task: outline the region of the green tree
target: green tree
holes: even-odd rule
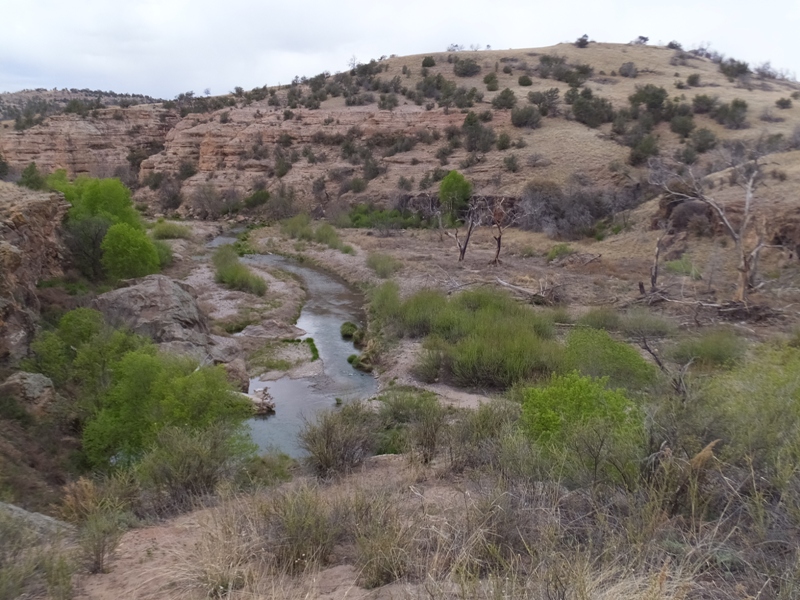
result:
[[[465,209],[472,194],[472,185],[462,174],[454,170],[448,173],[441,181],[439,191],[439,198],[441,206],[455,219]]]
[[[0,180],[4,179],[8,176],[10,168],[8,162],[4,158],[2,154],[0,154]]]
[[[509,88],[506,88],[496,96],[492,101],[493,108],[498,109],[512,109],[516,104],[517,98],[513,91]]]
[[[45,178],[39,170],[34,162],[31,162],[22,172],[19,180],[17,184],[35,190],[43,190],[46,186]]]
[[[110,178],[100,179],[81,176],[70,182],[67,178],[65,171],[60,170],[48,177],[47,182],[48,186],[62,193],[72,206],[68,214],[69,221],[74,222],[93,217],[99,217],[107,220],[113,224],[125,223],[137,229],[142,229],[140,217],[132,203],[130,191],[119,179]]]
[[[88,422],[83,433],[84,446],[89,462],[98,467],[108,467],[112,458],[118,464],[134,462],[153,444],[160,431],[171,426],[201,429],[216,423],[240,423],[253,412],[249,400],[232,391],[222,367],[201,367],[191,358],[157,354],[151,347],[136,351],[127,353],[115,368],[113,384],[102,400],[102,407],[95,418]]]
[[[160,263],[158,253],[153,243],[144,232],[126,223],[119,223],[110,227],[101,245],[103,252],[102,263],[109,275],[121,279],[139,277],[158,272]]]

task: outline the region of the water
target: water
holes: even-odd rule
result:
[[[250,255],[242,262],[272,266],[293,273],[302,278],[307,292],[307,299],[296,325],[307,333],[302,337],[312,337],[318,349],[323,368],[321,375],[295,379],[284,377],[275,381],[266,381],[256,378],[250,380],[250,392],[267,387],[276,405],[276,413],[270,416],[251,419],[249,423],[252,438],[262,451],[276,449],[296,458],[304,453],[298,445],[297,436],[306,419],[313,420],[315,412],[335,406],[337,397],[345,401],[372,396],[377,390],[377,381],[373,376],[353,369],[347,361],[347,357],[358,352],[350,341],[342,340],[340,333],[341,324],[350,321],[362,326],[364,322],[363,296],[348,286],[343,280],[318,268],[301,264],[277,255]]]

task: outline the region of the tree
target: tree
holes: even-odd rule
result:
[[[0,180],[4,179],[8,176],[9,172],[9,165],[4,158],[2,154],[0,154]]]
[[[439,196],[440,204],[445,207],[451,218],[457,219],[460,213],[467,207],[468,201],[472,194],[472,184],[458,171],[452,170],[442,179],[439,189]]]
[[[19,180],[17,184],[35,190],[44,190],[46,183],[45,178],[36,166],[35,162],[31,162],[22,172]]]
[[[433,209],[429,216],[438,220],[440,232],[444,230],[443,219],[443,212],[445,210],[453,227],[453,232],[447,232],[448,236],[455,240],[459,253],[459,262],[463,261],[473,231],[481,222],[485,216],[484,201],[472,197],[472,185],[463,175],[456,171],[452,171],[440,182],[439,197],[439,206]],[[466,227],[466,234],[463,239],[459,237],[459,229],[462,225]]]
[[[698,200],[710,207],[721,223],[726,234],[732,239],[737,257],[737,286],[732,299],[736,302],[746,302],[748,291],[753,285],[761,252],[766,245],[764,240],[763,219],[759,220],[754,213],[755,191],[763,179],[763,166],[760,159],[767,153],[764,140],[760,140],[752,146],[740,141],[729,145],[720,153],[728,169],[730,183],[740,188],[745,196],[740,219],[733,222],[728,216],[725,203],[710,195],[711,183],[709,177],[700,175],[694,167],[684,165],[665,159],[650,159],[650,182],[660,187],[676,201]],[[748,242],[754,238],[756,242]]]
[[[109,275],[121,279],[139,277],[158,272],[160,263],[158,253],[153,243],[143,231],[134,228],[126,223],[119,223],[110,227],[101,245],[103,252],[102,262]]]
[[[503,234],[506,228],[516,223],[519,212],[515,211],[511,211],[505,206],[507,198],[504,197],[494,200],[492,206],[488,209],[491,227],[497,227],[497,234],[492,236],[496,243],[496,249],[494,259],[488,263],[495,266],[500,264],[500,256]]]

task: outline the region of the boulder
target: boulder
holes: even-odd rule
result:
[[[0,386],[0,397],[12,397],[30,413],[39,416],[48,412],[57,397],[52,380],[41,374],[24,372],[17,372],[6,379]]]

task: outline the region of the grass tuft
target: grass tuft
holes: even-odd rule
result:
[[[212,259],[216,269],[216,281],[231,289],[247,292],[263,297],[267,290],[267,285],[265,280],[251,271],[248,267],[240,263],[235,249],[230,245],[220,246],[215,252]]]
[[[193,236],[190,227],[176,223],[167,221],[158,221],[153,227],[151,231],[152,237],[157,240],[172,239],[189,239]]]
[[[389,255],[380,253],[370,253],[367,258],[367,266],[373,270],[380,278],[385,279],[390,277],[402,268],[402,263],[396,259]]]

